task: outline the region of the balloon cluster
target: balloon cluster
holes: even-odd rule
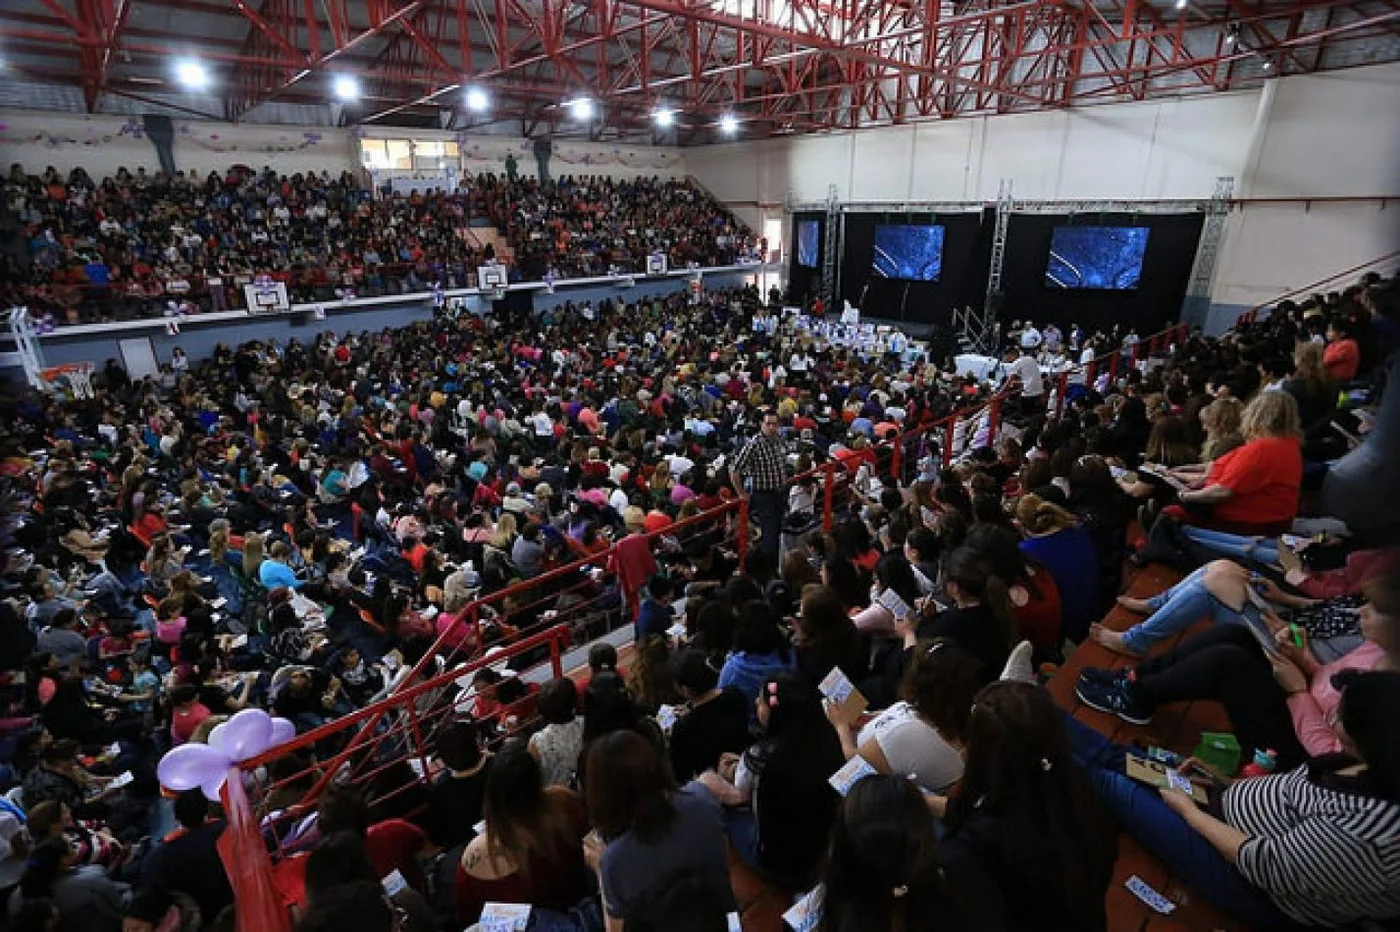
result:
[[[213,729],[206,744],[187,743],[172,750],[161,758],[157,768],[157,775],[162,786],[178,793],[199,787],[210,801],[219,802],[221,790],[234,764],[257,757],[269,749],[285,743],[295,737],[295,726],[289,720],[270,716],[262,709],[244,709]]]

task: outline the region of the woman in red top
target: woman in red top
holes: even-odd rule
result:
[[[1324,352],[1323,363],[1328,374],[1336,383],[1344,383],[1355,379],[1360,365],[1360,350],[1354,334],[1354,327],[1351,321],[1339,318],[1329,324],[1327,334],[1327,345]]]
[[[1262,391],[1245,407],[1240,428],[1247,443],[1215,459],[1201,487],[1181,492],[1178,499],[1185,505],[1209,505],[1210,513],[1207,520],[1186,519],[1191,523],[1244,535],[1276,535],[1289,529],[1297,512],[1303,467],[1300,440],[1301,432],[1297,402],[1288,392]],[[1177,511],[1178,518],[1186,513]]]
[[[511,747],[497,754],[486,782],[483,804],[485,832],[476,836],[464,849],[457,871],[454,892],[457,920],[468,925],[477,922],[485,902],[528,903],[542,909],[566,912],[589,893],[588,870],[583,858],[582,843],[588,831],[587,811],[577,793],[560,786],[544,787],[539,761],[524,747]]]

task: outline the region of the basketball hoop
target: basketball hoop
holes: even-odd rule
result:
[[[95,396],[91,378],[96,369],[94,363],[85,362],[54,366],[41,370],[40,379],[45,390],[51,394],[71,394],[74,399],[89,399]]]

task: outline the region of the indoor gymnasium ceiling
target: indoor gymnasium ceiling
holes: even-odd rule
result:
[[[1275,0],[1208,2],[1126,0],[927,3],[878,0],[294,0],[5,0],[0,30],[0,105],[92,112],[156,112],[262,122],[433,126],[530,135],[549,133],[693,143],[716,141],[722,126],[747,138],[1248,88],[1271,77],[1400,60],[1400,0]],[[192,62],[208,81],[201,89],[181,80],[179,68]],[[583,96],[595,102],[588,120],[567,105]]]

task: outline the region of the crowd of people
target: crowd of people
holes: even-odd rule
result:
[[[1220,341],[1194,337],[1106,383],[1077,384],[1059,411],[1025,398],[985,443],[945,466],[936,436],[889,446],[978,398],[1031,387],[1024,326],[1003,378],[969,378],[909,347],[843,346],[772,312],[755,291],[454,317],[392,330],[223,348],[163,379],[132,380],[112,362],[92,399],[23,396],[5,411],[0,666],[7,674],[0,882],[15,930],[230,929],[239,910],[217,847],[224,816],[198,789],[161,795],[159,760],[248,708],[266,708],[304,735],[392,693],[420,660],[498,657],[438,700],[446,707],[410,768],[400,742],[376,743],[367,784],[338,780],[311,797],[318,765],[343,750],[354,729],[322,731],[244,777],[265,821],[279,903],[303,931],[498,928],[494,904],[530,904],[534,929],[721,930],[734,909],[730,852],[794,899],[814,890],[820,930],[1103,929],[1119,830],[1127,830],[1203,897],[1256,928],[1332,927],[1400,917],[1400,733],[1400,574],[1390,529],[1353,529],[1302,508],[1317,475],[1372,429],[1384,365],[1395,349],[1396,284],[1374,277],[1342,293],[1288,306]],[[1254,772],[1210,774],[1206,803],[1127,778],[1122,749],[1060,712],[1039,679],[1086,640],[1134,655],[1205,616],[1217,623],[1164,655],[1079,677],[1081,701],[1139,723],[1163,704],[1197,697],[1221,700]],[[1145,619],[1123,635],[1097,624],[1120,597],[1125,565],[1161,559],[1195,571],[1154,600],[1124,602]],[[563,617],[590,648],[585,680],[531,676],[539,655],[509,645]],[[829,533],[811,468],[836,463],[840,492]],[[509,200],[510,222],[538,224],[547,216],[530,194]],[[602,193],[577,187],[564,222],[585,222]],[[527,580],[541,580],[490,609],[476,600]],[[624,655],[598,635],[621,628],[634,636]]]
[[[478,266],[508,260],[473,232],[473,220],[495,225],[515,252],[507,272],[514,281],[644,271],[648,255],[665,253],[672,268],[725,265],[758,256],[758,241],[713,196],[688,181],[650,177],[622,182],[598,176],[566,177],[547,183],[482,174],[451,193],[436,189],[378,196],[351,173],[286,175],[239,166],[200,179],[193,171],[168,175],[139,168],[96,181],[79,167],[65,177],[52,167],[34,176],[16,162],[4,180],[0,217],[17,246],[0,255],[0,299],[8,306],[27,306],[36,320],[58,325],[236,309],[245,306],[244,287],[262,279],[284,284],[292,303],[475,287]]]

